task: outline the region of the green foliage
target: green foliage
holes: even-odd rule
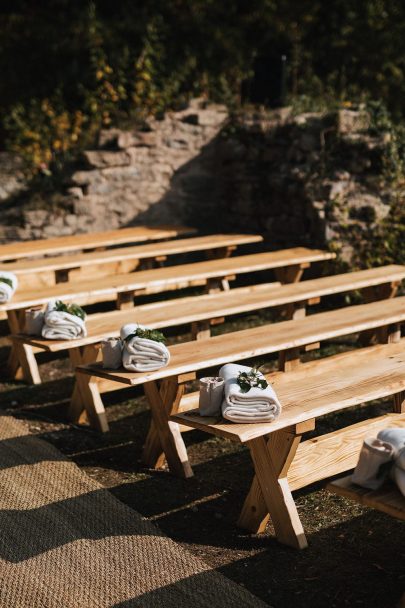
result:
[[[257,387],[263,390],[267,388],[268,383],[261,372],[260,372],[258,367],[253,367],[250,371],[246,372],[240,372],[237,379],[237,383],[240,388],[242,393],[250,392],[251,388]]]
[[[399,0],[360,0],[356,3],[346,0],[325,3],[320,0],[297,2],[290,0],[224,0],[220,3],[213,0],[150,0],[146,2],[90,0],[75,2],[68,0],[45,0],[34,4],[29,0],[18,0],[0,10],[0,116],[3,126],[1,135],[8,148],[23,155],[29,175],[54,172],[94,140],[100,127],[136,120],[143,121],[151,115],[160,115],[167,109],[181,107],[192,94],[224,102],[235,108],[240,101],[242,82],[250,78],[256,57],[266,57],[278,62],[283,53],[287,56],[288,74],[287,81],[288,97],[299,110],[321,109],[325,106],[368,98],[383,99],[396,119],[403,117],[405,88],[405,4]]]
[[[150,340],[157,342],[164,343],[166,342],[166,338],[160,331],[137,327],[136,331],[126,337],[124,341],[127,342],[132,339],[137,337]]]
[[[13,284],[12,280],[6,277],[0,276],[0,282],[2,282],[10,286],[11,287],[13,287]]]
[[[73,303],[71,304],[66,304],[61,301],[57,300],[59,301],[56,301],[54,310],[68,313],[75,316],[78,316],[80,319],[85,320],[86,316],[86,314],[84,310],[78,305]]]

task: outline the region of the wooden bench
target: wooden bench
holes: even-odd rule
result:
[[[104,248],[123,244],[167,239],[195,234],[197,230],[191,227],[162,225],[160,226],[138,226],[118,229],[109,231],[88,233],[59,237],[55,238],[13,242],[6,244],[0,245],[0,261],[5,262],[37,256],[53,255],[75,251],[83,251],[100,248]]]
[[[207,236],[200,236],[184,239],[177,239],[158,243],[154,242],[136,246],[129,246],[99,251],[61,255],[36,259],[25,259],[3,265],[2,268],[17,274],[19,281],[19,289],[27,289],[31,287],[54,285],[56,283],[126,273],[139,269],[151,268],[155,265],[160,265],[170,256],[181,254],[200,252],[207,252],[211,258],[228,257],[240,245],[262,242],[263,238],[259,235],[239,234],[216,234]]]
[[[303,364],[300,369],[289,373],[268,375],[268,379],[276,390],[283,407],[280,417],[271,424],[235,424],[219,418],[200,417],[197,410],[174,414],[170,418],[172,424],[184,425],[244,444],[249,448],[254,467],[255,475],[240,516],[238,524],[242,527],[255,532],[262,532],[270,516],[278,541],[296,548],[307,547],[307,541],[292,494],[292,491],[351,469],[355,466],[362,443],[366,436],[376,434],[385,427],[405,427],[405,340],[398,343],[381,346],[374,346]],[[317,418],[363,403],[393,395],[393,413],[366,420],[326,434],[301,442],[303,434],[314,429]]]
[[[319,278],[291,284],[257,285],[254,291],[249,288],[236,288],[231,291],[192,297],[138,306],[130,311],[112,311],[91,315],[86,319],[87,337],[76,340],[47,340],[42,338],[20,334],[11,336],[13,342],[45,351],[54,352],[68,350],[74,365],[95,361],[99,350],[93,347],[105,338],[119,336],[120,327],[129,322],[137,322],[150,328],[159,329],[192,323],[192,336],[198,339],[210,337],[210,323],[222,320],[226,316],[254,311],[277,306],[290,306],[289,317],[294,318],[304,317],[306,304],[318,303],[321,297],[353,290],[366,290],[367,298],[390,297],[394,295],[399,284],[405,277],[405,266],[390,265],[383,267]],[[25,364],[24,380],[31,383],[41,383],[40,374],[35,360],[31,357]]]
[[[207,291],[212,292],[229,289],[229,280],[233,279],[239,274],[249,273],[273,269],[284,282],[294,282],[300,279],[305,268],[309,267],[312,262],[333,259],[334,254],[325,251],[302,248],[295,248],[273,252],[267,252],[230,258],[215,259],[196,263],[141,271],[133,273],[69,283],[62,283],[41,289],[17,290],[10,302],[0,304],[0,311],[6,311],[11,335],[23,332],[25,323],[25,309],[35,307],[40,307],[52,300],[73,301],[82,305],[98,302],[116,301],[117,308],[133,308],[135,294],[155,293],[188,286],[202,280],[207,282]],[[18,377],[20,367],[28,366],[27,359],[31,359],[34,366],[32,347],[24,346],[18,357],[16,350],[12,348],[8,364],[9,375]]]
[[[127,387],[143,385],[152,412],[153,422],[145,445],[143,459],[144,463],[151,467],[160,467],[165,453],[171,472],[188,477],[192,474],[180,432],[168,424],[169,413],[177,411],[188,381],[195,379],[198,371],[213,367],[217,369],[224,363],[279,353],[279,365],[281,370],[291,370],[300,366],[300,350],[307,345],[342,336],[377,328],[380,342],[399,340],[400,334],[399,324],[405,322],[405,296],[385,301],[383,306],[378,302],[350,307],[309,316],[301,319],[266,325],[222,335],[198,341],[179,344],[170,347],[171,360],[168,366],[157,371],[146,373],[135,373],[124,370],[104,370],[101,363],[81,365],[76,368],[76,385],[71,404],[71,416],[75,419],[79,418],[84,405],[90,424],[102,431],[109,430],[101,393],[115,390],[118,383]],[[186,396],[185,400],[195,404],[195,397]]]

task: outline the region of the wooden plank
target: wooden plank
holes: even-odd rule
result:
[[[23,275],[34,271],[43,272],[56,271],[61,274],[65,270],[65,281],[69,269],[92,267],[112,263],[121,263],[126,260],[135,260],[152,259],[163,256],[210,250],[260,242],[264,239],[260,235],[244,234],[216,234],[212,235],[183,239],[179,239],[157,243],[148,243],[143,245],[123,247],[88,253],[79,253],[72,255],[59,256],[36,259],[26,259],[15,262],[8,263],[2,267],[18,275]],[[64,282],[60,277],[58,282]]]
[[[138,306],[125,312],[113,311],[89,316],[86,322],[88,333],[86,338],[69,342],[44,340],[36,337],[17,337],[20,341],[54,352],[99,341],[105,338],[119,335],[119,327],[128,322],[137,322],[152,328],[162,328],[191,323],[262,309],[298,301],[302,298],[306,301],[316,292],[318,298],[325,295],[330,295],[330,289],[345,291],[361,288],[368,281],[385,281],[387,276],[391,279],[393,275],[405,278],[405,266],[387,266],[385,267],[306,281],[300,284],[285,285],[271,284],[252,286],[252,291],[245,287],[218,294],[197,296]],[[332,285],[332,277],[336,283]]]
[[[330,258],[334,255],[327,252],[302,248],[296,248],[274,252],[267,252],[230,258],[210,260],[196,263],[155,269],[110,277],[103,277],[75,283],[64,283],[43,289],[43,291],[33,290],[17,290],[10,302],[0,305],[0,310],[11,310],[43,304],[53,299],[58,299],[80,303],[89,299],[94,302],[98,297],[101,302],[106,297],[123,292],[154,288],[163,291],[170,286],[197,280],[226,277],[233,274],[251,273],[294,264],[299,260],[320,261]]]
[[[0,261],[5,261],[73,251],[94,249],[100,247],[107,247],[121,244],[166,239],[195,234],[196,230],[190,227],[161,225],[159,226],[138,226],[118,229],[109,231],[88,233],[47,239],[43,239],[8,243],[0,246]]]
[[[199,416],[198,411],[177,414],[173,418],[176,422],[190,426],[214,435],[227,438],[239,442],[244,442],[311,419],[372,400],[394,395],[405,389],[405,340],[400,343],[365,348],[309,363],[302,364],[300,370],[287,373],[269,374],[267,377],[276,391],[283,408],[280,417],[272,423],[250,425],[232,423],[221,419]]]
[[[342,473],[356,467],[360,450],[364,440],[368,436],[376,436],[380,430],[389,427],[405,428],[405,414],[387,414],[374,419],[362,421],[350,426],[303,442],[298,446],[297,455],[288,473],[288,479],[291,489],[295,490],[304,487],[313,483]]]
[[[327,489],[334,493],[345,497],[368,507],[373,508],[401,520],[405,520],[405,499],[393,482],[388,482],[381,488],[377,490],[370,490],[356,485],[351,482],[351,476],[347,476],[343,478],[332,482],[327,485]]]
[[[209,338],[200,341],[177,344],[170,347],[171,361],[167,367],[148,373],[133,373],[120,370],[108,372],[96,366],[82,367],[78,368],[80,373],[87,373],[132,385],[139,385],[145,382],[188,372],[221,365],[225,363],[260,356],[325,340],[382,326],[405,321],[405,296],[384,302],[384,307],[379,302],[349,307],[309,316],[302,319],[286,321],[281,323],[265,325]]]

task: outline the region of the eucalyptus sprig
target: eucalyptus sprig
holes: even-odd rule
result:
[[[240,388],[242,393],[248,393],[252,388],[257,387],[264,391],[267,387],[268,383],[261,372],[259,371],[259,367],[253,367],[250,371],[246,372],[239,372],[237,382]]]
[[[127,336],[124,340],[126,342],[133,338],[140,337],[138,338],[148,339],[156,342],[165,343],[166,339],[164,335],[160,331],[151,329],[143,328],[138,327],[135,331]]]
[[[78,305],[73,303],[71,304],[66,304],[61,301],[57,300],[55,304],[54,310],[62,312],[65,312],[78,317],[83,320],[85,319],[86,315],[85,311]]]
[[[6,283],[8,285],[12,288],[13,287],[13,283],[11,279],[6,277],[0,276],[0,282]]]

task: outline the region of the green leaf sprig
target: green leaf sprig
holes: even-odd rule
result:
[[[12,288],[13,287],[13,283],[11,279],[9,278],[0,276],[0,282],[6,283],[8,285]]]
[[[128,335],[124,340],[126,342],[133,338],[137,337],[151,340],[156,342],[165,343],[166,339],[164,335],[158,330],[153,330],[145,328],[140,328],[138,327],[135,332]]]
[[[86,314],[84,310],[78,305],[73,303],[71,304],[66,304],[61,301],[57,300],[59,301],[56,301],[54,310],[68,313],[72,315],[77,316],[83,320],[85,320],[86,316]]]
[[[252,388],[257,387],[264,391],[267,387],[268,383],[261,373],[258,367],[253,367],[250,371],[246,372],[239,372],[237,382],[240,388],[242,393],[248,393]]]

